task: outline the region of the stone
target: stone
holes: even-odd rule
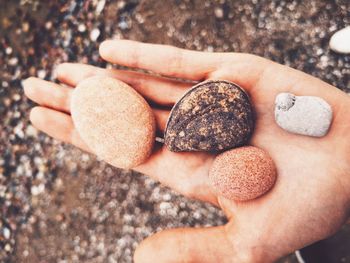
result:
[[[261,196],[270,190],[275,183],[277,177],[277,173],[275,165],[272,159],[267,152],[259,148],[251,146],[245,146],[238,148],[229,150],[218,155],[214,160],[209,172],[209,176],[210,182],[216,192],[221,196],[231,200],[240,201],[246,201],[254,199]]]
[[[96,41],[100,35],[100,30],[98,28],[94,28],[90,33],[90,38],[92,41]]]
[[[176,103],[171,112],[168,120],[165,132],[165,143],[169,150],[174,152],[187,151],[221,151],[244,145],[250,138],[253,132],[254,124],[253,110],[248,96],[242,88],[235,84],[227,81],[215,80],[210,80],[198,84],[191,89]]]
[[[151,153],[155,139],[155,119],[152,110],[143,97],[132,88],[126,84],[113,78],[107,77],[95,76],[86,79],[79,83],[77,87],[73,91],[71,103],[71,112],[74,124],[79,134],[88,147],[102,159],[114,166],[121,168],[132,168],[142,163],[148,158]]]
[[[331,49],[332,50],[338,53],[346,54],[350,54],[350,26],[348,26],[338,31],[331,37],[329,45]]]
[[[332,120],[332,108],[326,101],[319,97],[311,96],[296,96],[290,93],[281,93],[276,96],[275,105],[275,119],[277,124],[283,129],[289,132],[297,134],[315,137],[321,137],[326,135],[330,127]]]

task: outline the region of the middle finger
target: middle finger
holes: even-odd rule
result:
[[[74,87],[82,80],[95,75],[106,76],[118,79],[128,84],[132,87],[144,97],[158,105],[167,106],[172,106],[193,84],[167,78],[154,76],[147,74],[127,70],[105,69],[85,64],[69,63],[63,63],[57,67],[57,78],[64,83]]]

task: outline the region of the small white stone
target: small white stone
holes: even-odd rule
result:
[[[35,196],[39,194],[38,191],[38,190],[37,186],[32,186],[31,189],[31,193],[34,197]]]
[[[27,136],[34,137],[36,137],[38,134],[38,130],[33,127],[32,125],[28,125],[26,129],[26,132],[25,132]]]
[[[5,227],[3,230],[3,234],[5,238],[5,239],[9,239],[11,235],[10,229],[9,229]]]
[[[224,12],[222,8],[218,7],[214,9],[214,12],[216,17],[221,19],[222,17],[223,19],[224,13]]]
[[[37,76],[42,79],[44,79],[46,76],[46,70],[42,69],[37,71]]]
[[[20,138],[24,138],[23,123],[19,123],[14,129],[14,133]]]
[[[31,193],[34,197],[35,196],[39,195],[45,191],[45,185],[43,184],[41,184],[37,186],[32,186],[31,189]]]
[[[6,244],[4,248],[6,250],[4,251],[10,252],[11,250],[11,246],[8,244]]]
[[[100,30],[98,28],[94,28],[90,33],[90,38],[92,41],[96,41],[100,35]]]
[[[8,63],[10,66],[14,66],[18,64],[18,58],[16,57],[12,57],[14,58],[9,59]]]
[[[78,29],[78,31],[82,33],[86,31],[86,26],[83,24],[79,24]]]
[[[124,1],[118,1],[117,6],[117,7],[119,10],[124,8],[126,4],[126,2]]]
[[[106,2],[106,0],[100,0],[97,5],[96,8],[96,14],[99,15],[103,10],[105,6]]]
[[[127,21],[123,20],[118,23],[118,26],[121,30],[125,30],[129,28],[129,25]]]
[[[4,89],[5,88],[9,87],[9,83],[6,81],[2,81],[2,85]],[[22,86],[23,86],[23,85],[22,84]]]
[[[5,50],[5,53],[8,55],[12,54],[13,49],[11,47],[7,47]]]
[[[275,119],[277,124],[283,129],[293,133],[316,137],[321,137],[326,135],[332,122],[332,108],[326,101],[321,98],[313,96],[298,96],[288,93],[281,93],[277,95],[275,102]]]
[[[50,30],[52,27],[52,23],[53,22],[50,21],[46,22],[45,27],[46,29]]]
[[[12,97],[13,100],[17,102],[20,101],[21,97],[18,93],[15,93]]]
[[[330,42],[330,48],[334,51],[339,53],[348,54],[350,53],[350,26],[348,26],[338,31],[331,37]]]

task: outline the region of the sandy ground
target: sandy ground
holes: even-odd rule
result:
[[[146,1],[62,0],[58,1],[20,0],[0,0],[0,219],[0,262],[131,262],[134,249],[142,239],[159,230],[172,227],[222,225],[225,221],[223,214],[213,207],[184,198],[142,175],[113,168],[89,155],[37,132],[28,122],[28,110],[33,104],[24,97],[20,84],[22,79],[32,75],[50,80],[54,78],[52,73],[55,65],[66,60],[106,66],[98,55],[98,45],[103,39],[113,37],[126,38],[155,43],[164,43],[197,50],[250,52],[302,70],[336,86],[346,92],[350,91],[350,57],[336,54],[329,50],[328,41],[332,33],[350,23],[348,0],[330,1],[253,1],[151,0]],[[335,248],[330,262],[350,262],[350,229],[345,229],[329,242]],[[292,255],[280,262],[297,262]]]

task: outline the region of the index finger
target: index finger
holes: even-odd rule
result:
[[[99,50],[102,58],[112,63],[118,64],[134,68],[146,69],[165,76],[182,78],[192,80],[201,80],[206,78],[209,74],[217,69],[220,64],[222,56],[219,54],[187,50],[167,45],[153,44],[144,43],[128,40],[107,40],[102,43]]]

